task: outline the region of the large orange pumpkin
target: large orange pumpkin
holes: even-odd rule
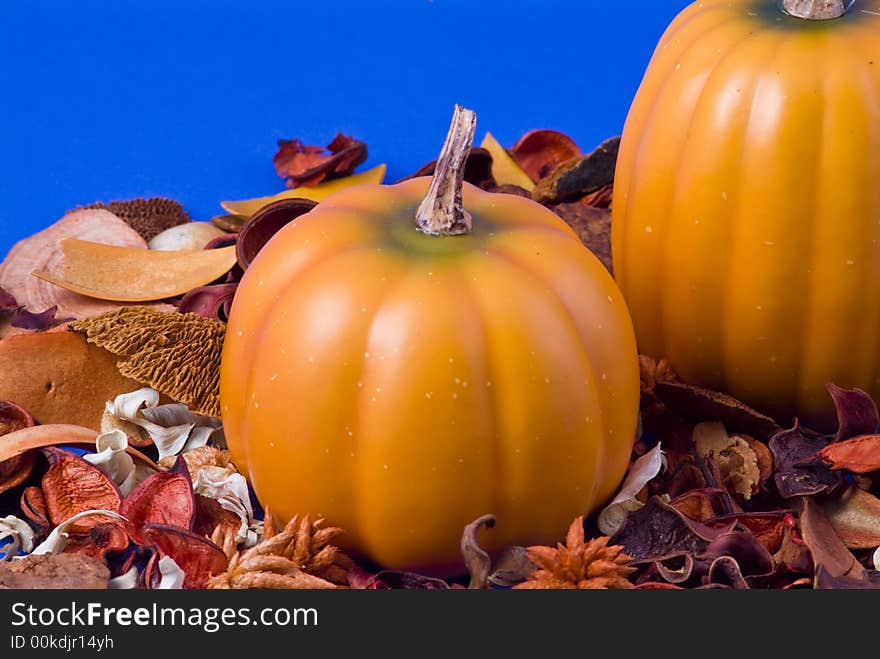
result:
[[[472,216],[472,230],[462,235],[429,235],[416,229],[414,217],[432,181],[422,178],[391,186],[363,186],[336,194],[277,233],[248,268],[232,305],[222,360],[221,401],[225,432],[235,460],[250,478],[261,501],[283,520],[301,512],[323,517],[346,530],[353,550],[387,567],[450,571],[460,566],[458,545],[463,526],[478,516],[493,512],[499,521],[487,539],[491,546],[555,542],[574,518],[611,496],[626,468],[636,427],[639,387],[635,340],[628,312],[614,281],[560,218],[532,201],[463,186],[463,206]]]
[[[834,414],[824,386],[829,381],[880,393],[880,0],[805,0],[702,0],[686,8],[664,33],[625,124],[614,194],[613,255],[615,274],[632,313],[641,352],[666,357],[685,380],[724,390],[787,421],[794,415],[824,426]]]

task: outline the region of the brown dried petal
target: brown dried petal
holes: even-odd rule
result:
[[[272,160],[279,176],[286,179],[286,187],[293,188],[301,186],[314,186],[326,179],[338,178],[351,175],[357,166],[366,160],[368,154],[366,144],[339,133],[327,147],[328,155],[322,147],[304,145],[299,139],[277,141],[279,148]]]
[[[124,551],[130,543],[128,534],[119,522],[101,522],[91,527],[86,534],[70,534],[67,546],[64,548],[65,553],[79,553],[99,559],[103,561],[108,553]]]
[[[836,532],[818,503],[810,497],[802,497],[803,508],[800,517],[800,523],[803,540],[811,552],[815,568],[818,573],[820,567],[824,567],[831,577],[849,577],[861,580],[867,580],[866,570],[846,547]]]
[[[619,136],[605,141],[591,153],[581,158],[576,157],[562,162],[538,183],[533,194],[535,200],[545,204],[553,204],[578,200],[613,183],[620,140]]]
[[[504,587],[509,587],[528,579],[537,568],[529,559],[528,551],[525,547],[517,546],[511,546],[502,551],[495,564],[493,570],[488,579],[492,584]]]
[[[837,442],[858,436],[877,433],[880,422],[877,407],[870,395],[860,389],[845,390],[830,382],[826,387],[834,403],[838,420],[838,430],[833,441]]]
[[[247,220],[239,232],[236,242],[236,253],[239,266],[245,271],[260,251],[272,237],[288,224],[313,209],[318,203],[307,199],[294,198],[278,200],[263,207]]]
[[[448,583],[440,579],[410,572],[386,570],[373,575],[364,587],[371,590],[390,589],[423,590],[446,590],[450,588]]]
[[[51,466],[44,475],[41,483],[49,519],[54,526],[77,514],[89,510],[107,510],[115,512],[120,510],[121,496],[117,487],[104,472],[77,456],[57,448],[50,447],[42,449]],[[84,533],[96,524],[114,521],[103,515],[90,515],[76,522],[70,529],[70,533]]]
[[[178,312],[183,313],[193,313],[206,318],[214,319],[227,322],[232,302],[238,286],[238,283],[224,283],[200,287],[191,290],[185,294],[178,304]]]
[[[824,436],[797,425],[793,428],[776,434],[769,442],[769,448],[773,453],[776,465],[775,482],[781,496],[789,498],[820,493],[836,486],[840,481],[840,476],[817,461],[806,464],[828,444],[828,439]]]
[[[20,504],[23,514],[30,522],[41,530],[46,530],[51,526],[45,497],[42,490],[38,487],[34,486],[29,486],[23,491]]]
[[[464,181],[485,190],[492,190],[497,186],[492,173],[492,156],[487,150],[479,147],[471,147],[465,163],[464,172]],[[399,182],[409,180],[413,178],[433,175],[436,168],[437,160],[428,163],[409,176],[402,178]]]
[[[224,323],[192,314],[167,313],[140,306],[134,306],[75,322],[71,328],[86,335],[87,340],[106,349],[120,358],[118,368],[122,374],[163,393],[174,400],[186,404],[193,412],[216,417],[220,416],[219,395],[219,370],[225,327]]]
[[[581,156],[581,151],[571,138],[558,131],[546,129],[537,129],[527,133],[510,149],[510,155],[532,180],[537,183],[542,179],[550,174],[562,163]]]
[[[865,474],[880,470],[880,435],[874,434],[856,437],[827,445],[819,451],[819,456],[828,464],[831,469],[837,470],[844,469],[859,474]]]

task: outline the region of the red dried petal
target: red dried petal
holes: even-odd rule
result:
[[[195,511],[195,505],[191,482],[188,475],[169,471],[153,474],[139,484],[121,504],[120,513],[129,520],[126,525],[130,535],[137,543],[146,543],[147,539],[142,530],[144,525],[156,523],[172,526],[188,530],[192,528]]]
[[[129,536],[121,524],[117,522],[104,522],[94,525],[86,534],[70,534],[68,544],[65,549],[65,553],[82,553],[103,560],[108,552],[122,552],[129,546]]]
[[[552,173],[561,164],[573,158],[582,157],[582,152],[572,139],[559,131],[543,129],[528,131],[512,148],[509,153],[517,163],[535,183]]]
[[[834,470],[845,469],[854,473],[865,474],[880,470],[880,434],[860,436],[840,442],[831,444],[821,449],[818,455]]]
[[[337,178],[351,175],[357,166],[366,160],[367,156],[366,144],[339,133],[327,147],[328,153],[321,147],[304,145],[299,139],[278,141],[279,149],[273,160],[278,175],[286,179],[287,186],[291,188],[302,186],[313,186],[327,179]]]
[[[236,246],[236,253],[239,266],[245,271],[259,252],[272,237],[289,223],[312,210],[318,203],[305,199],[296,198],[279,200],[263,207],[246,221],[238,235]]]
[[[210,577],[224,572],[229,561],[220,547],[199,535],[176,527],[160,524],[148,524],[143,527],[144,536],[159,548],[162,553],[170,557],[185,573],[183,588],[205,588]]]
[[[217,319],[225,322],[228,318],[229,309],[237,289],[238,283],[223,283],[195,288],[185,294],[178,304],[178,312],[183,313],[194,313],[207,318]]]
[[[51,466],[42,478],[42,489],[51,525],[56,525],[81,512],[98,509],[118,512],[122,499],[119,490],[109,477],[96,467],[79,457],[55,447],[41,449],[48,459]],[[97,524],[104,522],[113,522],[111,518],[99,515],[90,515],[76,522],[70,529],[70,533],[84,533]]]
[[[45,496],[40,488],[35,486],[29,486],[23,491],[21,499],[21,508],[24,515],[27,519],[40,529],[45,530],[51,525],[49,519]]]
[[[238,515],[227,509],[223,508],[216,499],[195,494],[195,521],[192,529],[196,534],[210,537],[219,525],[237,532],[241,526],[241,520]]]

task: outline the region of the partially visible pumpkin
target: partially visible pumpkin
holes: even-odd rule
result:
[[[880,394],[880,2],[874,0],[838,0],[702,0],[686,8],[670,26],[658,46],[625,124],[616,176],[612,226],[614,272],[630,307],[641,352],[667,358],[685,380],[725,391],[787,422],[796,414],[809,423],[832,426],[835,413],[824,388],[827,381]]]
[[[549,210],[520,197],[487,193],[461,182],[461,168],[474,126],[466,142],[437,164],[440,197],[419,232],[413,219],[432,182],[426,177],[391,186],[363,186],[338,193],[278,232],[247,269],[231,309],[222,362],[221,403],[225,432],[235,460],[249,476],[262,503],[281,519],[308,512],[348,531],[352,550],[385,566],[445,572],[460,570],[459,541],[464,524],[490,511],[499,521],[487,540],[488,546],[551,543],[562,537],[571,518],[594,508],[614,492],[627,466],[637,421],[639,382],[634,335],[625,304],[611,277],[571,230]],[[459,199],[453,219],[462,220],[461,199],[472,218],[472,228],[457,235],[426,235],[459,231],[457,223],[433,223],[454,200],[456,182]]]

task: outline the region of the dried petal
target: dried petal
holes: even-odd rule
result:
[[[161,524],[191,530],[194,521],[195,511],[192,484],[187,474],[169,471],[155,473],[138,485],[130,495],[121,503],[120,513],[129,520],[126,525],[129,533],[136,542],[147,543],[147,537],[142,530],[145,526],[152,524]]]
[[[127,571],[120,575],[109,580],[107,585],[108,589],[119,589],[123,590],[134,589],[137,587],[139,574],[136,567],[132,566]]]
[[[121,495],[114,483],[100,470],[79,457],[57,448],[50,447],[42,449],[51,466],[42,478],[42,487],[50,520],[53,524],[60,525],[72,519],[80,519],[79,513],[96,509],[118,511],[121,503]],[[73,533],[86,533],[93,524],[109,521],[96,515],[92,515],[70,528]]]
[[[716,422],[706,422],[695,425],[693,433],[696,454],[703,460],[711,459],[717,467],[721,478],[721,486],[747,501],[758,492],[761,475],[755,453],[744,439],[736,436],[729,436],[723,424]]]
[[[382,164],[369,170],[347,177],[324,182],[313,187],[300,187],[270,196],[238,201],[225,201],[221,203],[222,207],[230,213],[249,217],[268,204],[283,199],[297,198],[321,201],[343,189],[360,185],[377,184],[382,183],[386,170],[386,165]]]
[[[497,186],[492,171],[493,159],[490,153],[484,148],[471,147],[465,162],[463,177],[465,181],[485,190],[489,190]],[[421,167],[414,173],[397,182],[402,182],[413,178],[433,175],[438,161],[434,160]]]
[[[183,313],[193,313],[206,318],[214,319],[226,322],[229,316],[231,305],[238,286],[238,283],[223,283],[200,287],[191,290],[185,294],[178,304],[178,312]]]
[[[769,448],[773,453],[777,469],[775,476],[775,483],[781,495],[786,498],[820,493],[836,486],[840,481],[840,476],[830,471],[824,465],[817,463],[804,464],[828,445],[828,439],[824,436],[809,430],[797,424],[793,429],[778,433],[769,441]]]
[[[174,400],[187,405],[193,412],[213,417],[219,417],[219,370],[225,327],[224,323],[192,314],[162,313],[138,305],[76,322],[71,325],[74,330],[85,334],[89,342],[98,345],[119,356],[118,369],[124,374],[165,394]]]
[[[800,523],[803,539],[812,554],[814,565],[817,571],[822,567],[833,577],[850,577],[861,580],[867,580],[866,571],[847,548],[836,533],[834,528],[817,502],[809,497],[803,497],[802,502],[803,508],[800,518]]]
[[[301,186],[315,186],[322,181],[351,175],[357,166],[367,159],[367,145],[339,132],[327,147],[328,155],[322,147],[304,145],[299,139],[277,141],[279,148],[273,160],[278,175],[286,180],[287,187],[294,188]]]
[[[158,562],[158,569],[161,576],[157,589],[161,590],[170,589],[182,589],[186,576],[184,572],[176,562],[169,556],[163,556]]]
[[[145,536],[156,545],[167,556],[171,557],[174,561],[185,573],[183,588],[205,588],[211,576],[222,573],[227,567],[228,560],[221,548],[206,539],[191,532],[176,527],[159,524],[146,524],[143,529]]]
[[[449,584],[443,580],[411,572],[388,570],[384,570],[372,576],[363,587],[372,590],[394,589],[415,590],[445,590],[450,589]]]
[[[826,387],[834,403],[838,420],[838,430],[833,441],[837,442],[858,436],[877,433],[880,419],[876,405],[871,397],[865,392],[858,389],[846,390],[830,383]]]
[[[212,217],[210,222],[225,232],[232,234],[237,234],[241,229],[244,223],[248,219],[244,215],[224,214]]]
[[[461,539],[461,553],[470,576],[469,589],[483,589],[487,587],[488,579],[491,569],[491,560],[488,554],[480,547],[477,536],[480,529],[484,527],[490,529],[494,527],[496,519],[494,515],[488,514],[479,518],[464,527]]]
[[[97,299],[124,302],[141,302],[161,300],[183,294],[194,288],[208,284],[227,273],[235,263],[235,250],[231,247],[208,250],[160,251],[108,245],[69,238],[61,242],[62,255],[60,266],[53,271],[46,269],[35,270],[32,275],[73,292]]]
[[[155,472],[153,468],[141,461],[135,462],[133,458],[126,450],[128,446],[128,437],[120,430],[116,430],[99,435],[96,441],[96,453],[83,455],[83,459],[101,469],[117,486],[123,496],[127,496],[142,481]]]
[[[76,527],[83,528],[89,528],[95,524],[107,521],[107,518],[123,519],[118,513],[112,510],[100,509],[82,511],[59,523],[42,543],[32,550],[31,555],[37,555],[63,552],[67,544],[70,532]],[[88,519],[89,523],[83,523],[84,519]]]
[[[491,573],[488,578],[489,583],[502,587],[510,587],[527,579],[535,572],[536,566],[529,560],[527,548],[519,546],[512,546],[504,549],[498,558]]]
[[[562,161],[539,182],[533,194],[535,201],[546,204],[575,201],[608,185],[613,183],[620,141],[618,136],[605,141],[591,153],[581,158],[575,157]]]
[[[641,509],[645,505],[636,499],[637,495],[647,483],[658,475],[664,467],[664,457],[659,442],[653,449],[636,460],[630,467],[625,480],[620,490],[613,500],[601,511],[598,517],[598,528],[602,534],[611,536],[623,527],[629,512]]]
[[[838,470],[843,469],[860,474],[865,474],[880,470],[880,435],[874,434],[860,436],[827,445],[819,451],[819,456],[828,464],[831,469]]]
[[[252,215],[244,224],[238,235],[236,243],[236,252],[238,263],[243,270],[247,269],[259,252],[272,237],[288,224],[310,211],[316,206],[317,202],[307,199],[293,198],[284,199],[268,204]]]
[[[13,515],[8,515],[0,519],[0,550],[2,554],[0,560],[10,560],[21,553],[29,553],[33,550],[35,534],[32,528],[23,520]]]
[[[233,469],[216,466],[202,466],[193,475],[193,488],[196,493],[217,500],[221,507],[235,514],[240,519],[240,527],[237,532],[236,543],[252,547],[258,540],[258,535],[253,528],[255,524],[254,514],[250,499],[250,494],[246,479]]]
[[[566,135],[558,131],[545,129],[528,131],[512,148],[510,154],[519,167],[536,183],[551,173],[562,163],[581,156],[581,152],[578,146]]]
[[[820,506],[837,534],[847,547],[853,549],[872,549],[880,546],[880,499],[859,488],[850,487],[838,497],[821,501]]]

